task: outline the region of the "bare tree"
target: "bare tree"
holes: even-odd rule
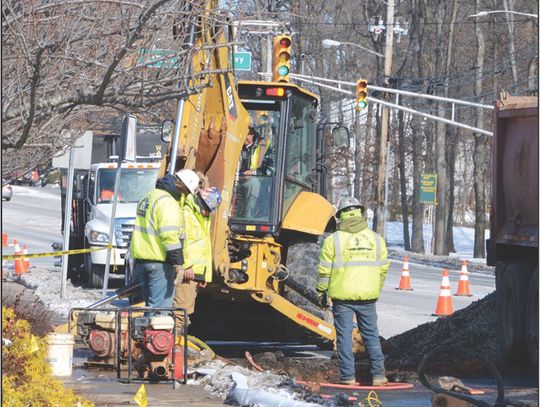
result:
[[[67,141],[60,136],[62,129],[68,129],[73,133],[84,128],[89,121],[96,121],[98,115],[111,109],[122,111],[142,112],[157,117],[160,109],[169,101],[195,93],[208,84],[206,76],[211,67],[204,67],[197,75],[191,72],[190,56],[197,49],[188,43],[188,35],[195,30],[212,25],[213,36],[205,44],[209,50],[218,46],[215,40],[226,24],[213,24],[225,20],[212,10],[210,1],[150,0],[133,2],[128,0],[93,0],[85,1],[39,0],[29,2],[2,0],[2,149],[4,153],[3,168],[9,170],[15,165],[30,166],[13,158],[20,155],[17,150],[24,146],[32,149],[30,157],[38,147],[45,150],[44,156],[51,156]]]

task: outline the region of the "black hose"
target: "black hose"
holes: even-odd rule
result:
[[[417,372],[419,379],[424,386],[436,393],[443,393],[468,402],[476,406],[483,407],[502,407],[507,405],[507,402],[504,397],[504,386],[502,378],[498,370],[492,362],[477,354],[459,349],[437,349],[430,352],[424,356],[418,367]],[[428,363],[434,356],[438,356],[442,354],[450,354],[454,355],[458,353],[465,355],[470,359],[474,359],[478,360],[486,366],[496,381],[497,385],[497,391],[498,395],[494,405],[492,406],[487,402],[465,394],[445,389],[429,382],[426,377],[424,372]]]

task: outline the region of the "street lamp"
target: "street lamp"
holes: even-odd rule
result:
[[[384,58],[384,55],[370,49],[354,43],[348,42],[343,42],[337,41],[330,39],[324,39],[322,42],[324,48],[337,47],[339,47],[343,45],[349,45],[362,49],[366,51],[374,54],[380,57]]]
[[[489,14],[501,13],[512,14],[520,15],[529,17],[538,18],[538,15],[536,14],[520,12],[508,10],[494,10],[490,11],[482,11],[472,15],[469,15],[468,18],[485,16]]]

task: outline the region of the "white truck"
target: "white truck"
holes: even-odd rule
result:
[[[154,188],[159,168],[159,163],[140,163],[122,164],[114,225],[113,246],[110,262],[111,275],[123,274],[125,256],[134,226],[137,203],[144,195]],[[84,248],[97,248],[106,246],[109,241],[109,234],[112,209],[112,201],[117,163],[98,163],[92,165],[88,175],[86,202],[89,212],[84,229]],[[107,255],[107,249],[85,253],[85,267],[88,285],[92,287],[102,287]]]
[[[76,163],[73,189],[71,225],[69,250],[102,248],[108,245],[113,201],[113,196],[117,166],[118,136],[109,134],[103,135],[93,133],[86,144],[84,157],[92,156],[87,166]],[[117,195],[117,202],[112,240],[113,247],[110,260],[110,278],[119,278],[124,276],[125,257],[133,229],[138,201],[148,192],[155,187],[161,159],[166,147],[160,139],[160,126],[142,126],[137,128],[137,162],[122,162]],[[73,282],[85,284],[91,288],[99,288],[103,286],[107,254],[107,249],[85,253],[70,255],[68,259],[68,276]],[[67,178],[65,172],[61,178],[62,222],[64,222],[65,204],[67,188]]]

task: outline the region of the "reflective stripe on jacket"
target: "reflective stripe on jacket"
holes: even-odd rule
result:
[[[338,231],[327,237],[324,241],[320,256],[318,271],[317,291],[326,292],[329,298],[342,300],[374,300],[379,298],[387,273],[389,265],[387,258],[387,248],[383,239],[376,233],[366,228],[360,232],[350,233],[343,231]]]
[[[267,139],[262,139],[253,150],[250,161],[250,165],[249,169],[253,171],[257,170],[262,167],[266,154],[269,148],[270,148],[271,140]]]
[[[198,282],[203,280],[209,283],[212,281],[212,250],[210,232],[210,225],[211,221],[210,217],[204,216],[201,212],[192,195],[188,195],[181,203],[185,223],[184,256],[184,268],[192,267]]]
[[[131,241],[131,256],[135,259],[160,261],[165,262],[167,258],[167,252],[174,250],[181,249],[180,232],[182,225],[179,203],[172,195],[165,191],[160,189],[154,189],[141,200],[137,206],[137,215]]]

